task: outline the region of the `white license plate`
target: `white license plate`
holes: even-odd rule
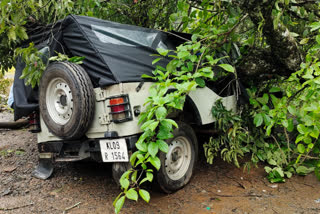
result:
[[[105,140],[100,140],[100,148],[103,161],[104,162],[127,162],[129,161],[128,154],[127,145],[125,139],[111,139],[113,140],[107,139],[103,139]]]

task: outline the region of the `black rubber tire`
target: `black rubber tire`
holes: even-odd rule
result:
[[[176,138],[180,136],[186,137],[189,143],[190,143],[191,149],[191,161],[187,170],[183,177],[177,180],[174,180],[170,179],[166,171],[165,166],[166,154],[162,152],[159,153],[159,157],[161,162],[161,167],[159,171],[157,173],[157,182],[159,185],[161,190],[165,192],[166,193],[171,193],[176,191],[180,189],[186,185],[190,180],[192,176],[198,157],[198,143],[197,138],[194,131],[193,131],[192,127],[187,124],[182,122],[178,122],[178,128],[176,128],[173,132],[174,137],[173,138],[166,140],[170,147],[170,143]]]
[[[130,169],[132,168],[131,163],[129,162],[117,162],[112,164],[112,176],[118,187],[120,187],[120,179],[123,174],[124,173]]]
[[[86,133],[93,118],[95,107],[95,95],[91,81],[88,75],[84,69],[79,65],[68,62],[57,62],[49,65],[45,71],[41,79],[39,91],[39,106],[41,115],[44,121],[50,132],[59,137],[63,139],[79,139]],[[69,85],[73,98],[73,111],[71,116],[69,120],[66,124],[62,125],[55,122],[51,117],[48,111],[46,101],[46,97],[47,89],[48,85],[53,78],[60,78],[64,80]]]

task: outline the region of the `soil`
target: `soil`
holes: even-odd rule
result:
[[[113,213],[112,202],[120,191],[112,179],[110,165],[91,162],[72,162],[56,163],[53,176],[47,180],[41,180],[31,177],[31,173],[37,164],[37,145],[36,136],[26,129],[18,130],[2,130],[0,132],[0,214],[18,213],[51,214],[60,214],[64,213],[81,214],[95,213],[100,214]],[[146,204],[141,198],[138,202],[126,201],[122,213],[135,213],[139,214],[156,213],[199,213],[203,214],[210,213],[248,213],[320,213],[320,183],[313,174],[304,177],[296,176],[280,184],[272,184],[268,182],[262,165],[257,168],[252,168],[250,174],[218,159],[213,165],[207,164],[201,153],[200,158],[191,181],[186,187],[175,193],[169,195],[157,192],[156,188],[151,189],[151,202]],[[12,114],[1,112],[0,121],[12,120]],[[66,212],[65,210],[74,206]]]

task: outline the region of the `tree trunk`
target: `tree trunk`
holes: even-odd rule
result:
[[[243,4],[241,4],[241,9],[248,14],[253,23],[257,26],[264,20],[264,23],[262,32],[270,48],[261,52],[261,50],[252,50],[249,55],[245,57],[243,64],[239,68],[243,75],[258,76],[265,73],[283,75],[289,76],[293,72],[298,70],[302,61],[302,57],[297,45],[296,40],[289,34],[289,30],[279,25],[275,30],[273,22],[272,11],[276,0],[265,1],[259,0],[245,0]]]

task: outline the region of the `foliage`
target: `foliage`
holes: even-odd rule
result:
[[[279,148],[283,155],[283,159],[286,163],[286,167],[292,171],[291,166],[299,174],[304,175],[314,170],[318,171],[320,164],[320,150],[319,132],[320,128],[319,115],[320,110],[319,106],[320,88],[319,76],[320,72],[318,55],[320,48],[320,39],[315,46],[309,49],[305,62],[301,64],[301,69],[293,74],[281,84],[278,85],[281,87],[271,87],[268,93],[264,93],[262,97],[258,97],[250,101],[254,108],[256,109],[254,119],[255,126],[264,126],[266,130],[266,135],[271,136],[277,127],[281,127],[286,138],[286,148]],[[274,94],[281,92],[281,96],[279,98]],[[270,175],[271,169],[267,168],[266,170]],[[309,159],[314,161],[305,162]],[[277,171],[282,170],[280,166]],[[278,177],[283,174],[279,173]]]
[[[7,101],[8,95],[9,97],[10,88],[11,83],[12,85],[12,80],[7,78],[4,78],[4,76],[0,71],[0,104],[5,104]]]
[[[234,163],[238,167],[240,167],[238,159],[243,157],[245,152],[245,145],[250,143],[251,140],[248,130],[241,126],[243,122],[241,118],[230,110],[226,110],[220,99],[215,104],[212,109],[212,115],[216,120],[214,124],[214,129],[220,131],[217,137],[211,137],[209,143],[203,144],[206,158],[208,163],[212,164],[214,157],[218,156],[219,151],[223,160],[225,161]]]
[[[46,29],[51,28],[54,23],[70,14],[83,15],[95,17],[119,22],[147,27],[165,29],[169,28],[169,14],[176,12],[176,0],[166,0],[156,1],[148,0],[142,1],[116,0],[107,1],[99,0],[10,0],[2,0],[0,3],[0,66],[4,71],[15,65],[15,48],[20,47],[27,48],[32,41],[28,40],[33,33]],[[37,81],[28,80],[31,84],[35,84]],[[37,79],[37,75],[32,72],[31,74]],[[33,65],[34,61],[29,63]],[[30,72],[32,69],[30,65]],[[32,51],[31,53],[37,54]]]
[[[205,155],[208,163],[212,164],[214,158],[220,154],[223,160],[233,164],[238,167],[240,166],[238,159],[244,157],[245,154],[250,154],[252,163],[256,166],[259,161],[266,162],[275,168],[265,167],[266,170],[269,174],[268,178],[272,182],[277,182],[284,181],[283,176],[291,177],[292,173],[287,168],[285,173],[283,169],[288,163],[286,160],[287,158],[281,149],[279,149],[280,144],[265,136],[261,129],[252,126],[252,117],[247,114],[251,112],[247,105],[243,110],[242,114],[233,112],[225,108],[219,99],[212,108],[212,115],[216,120],[213,128],[220,132],[215,136],[211,137],[209,142],[204,144]],[[250,161],[244,165],[250,172]]]
[[[35,48],[33,43],[30,43],[29,47],[27,48],[17,48],[16,51],[16,57],[20,57],[21,59],[25,64],[25,66],[20,77],[20,79],[25,79],[25,84],[27,85],[31,85],[33,89],[36,85],[39,85],[42,75],[47,66],[47,64],[51,61],[67,61],[78,64],[83,64],[82,59],[83,61],[84,57],[74,56],[70,58],[66,55],[61,53],[57,53],[57,55],[49,58],[38,50],[39,49]]]
[[[78,64],[82,64],[84,59],[86,58],[84,57],[74,56],[70,58],[66,55],[61,53],[57,53],[57,56],[50,57],[49,60],[50,61],[68,61],[72,63]]]
[[[204,46],[193,37],[193,41],[186,42],[185,44],[178,47],[176,51],[165,50],[160,48],[158,49],[159,57],[169,57],[172,59],[165,68],[159,66],[153,71],[154,77],[143,75],[144,78],[151,78],[155,80],[149,91],[150,95],[145,102],[146,108],[144,112],[140,114],[139,119],[143,132],[136,144],[137,151],[131,155],[130,160],[133,168],[123,174],[120,181],[123,192],[117,197],[114,203],[116,213],[119,212],[125,199],[138,200],[138,193],[147,203],[150,197],[146,190],[140,189],[140,186],[147,181],[152,182],[154,169],[149,167],[150,163],[157,171],[161,166],[160,160],[157,156],[158,152],[168,152],[168,146],[165,140],[173,137],[172,130],[178,127],[177,123],[168,117],[169,114],[178,110],[182,111],[186,97],[189,92],[194,90],[198,87],[205,87],[205,79],[211,80],[215,78],[212,68],[218,63],[219,59],[216,59],[208,52],[206,47]],[[157,58],[152,63],[156,63],[162,58]],[[220,64],[221,67],[226,67],[225,64]],[[233,70],[226,68],[227,72]]]
[[[20,77],[20,79],[25,79],[25,83],[26,85],[30,85],[34,88],[37,85],[39,85],[41,77],[46,67],[46,60],[44,55],[35,48],[33,43],[30,43],[29,47],[27,48],[17,48],[16,51],[16,57],[21,57],[21,59],[25,64],[25,66]]]
[[[14,150],[12,149],[3,149],[5,150],[0,150],[0,157],[6,158],[7,157],[14,155],[21,156],[25,154],[25,151],[21,149]]]

